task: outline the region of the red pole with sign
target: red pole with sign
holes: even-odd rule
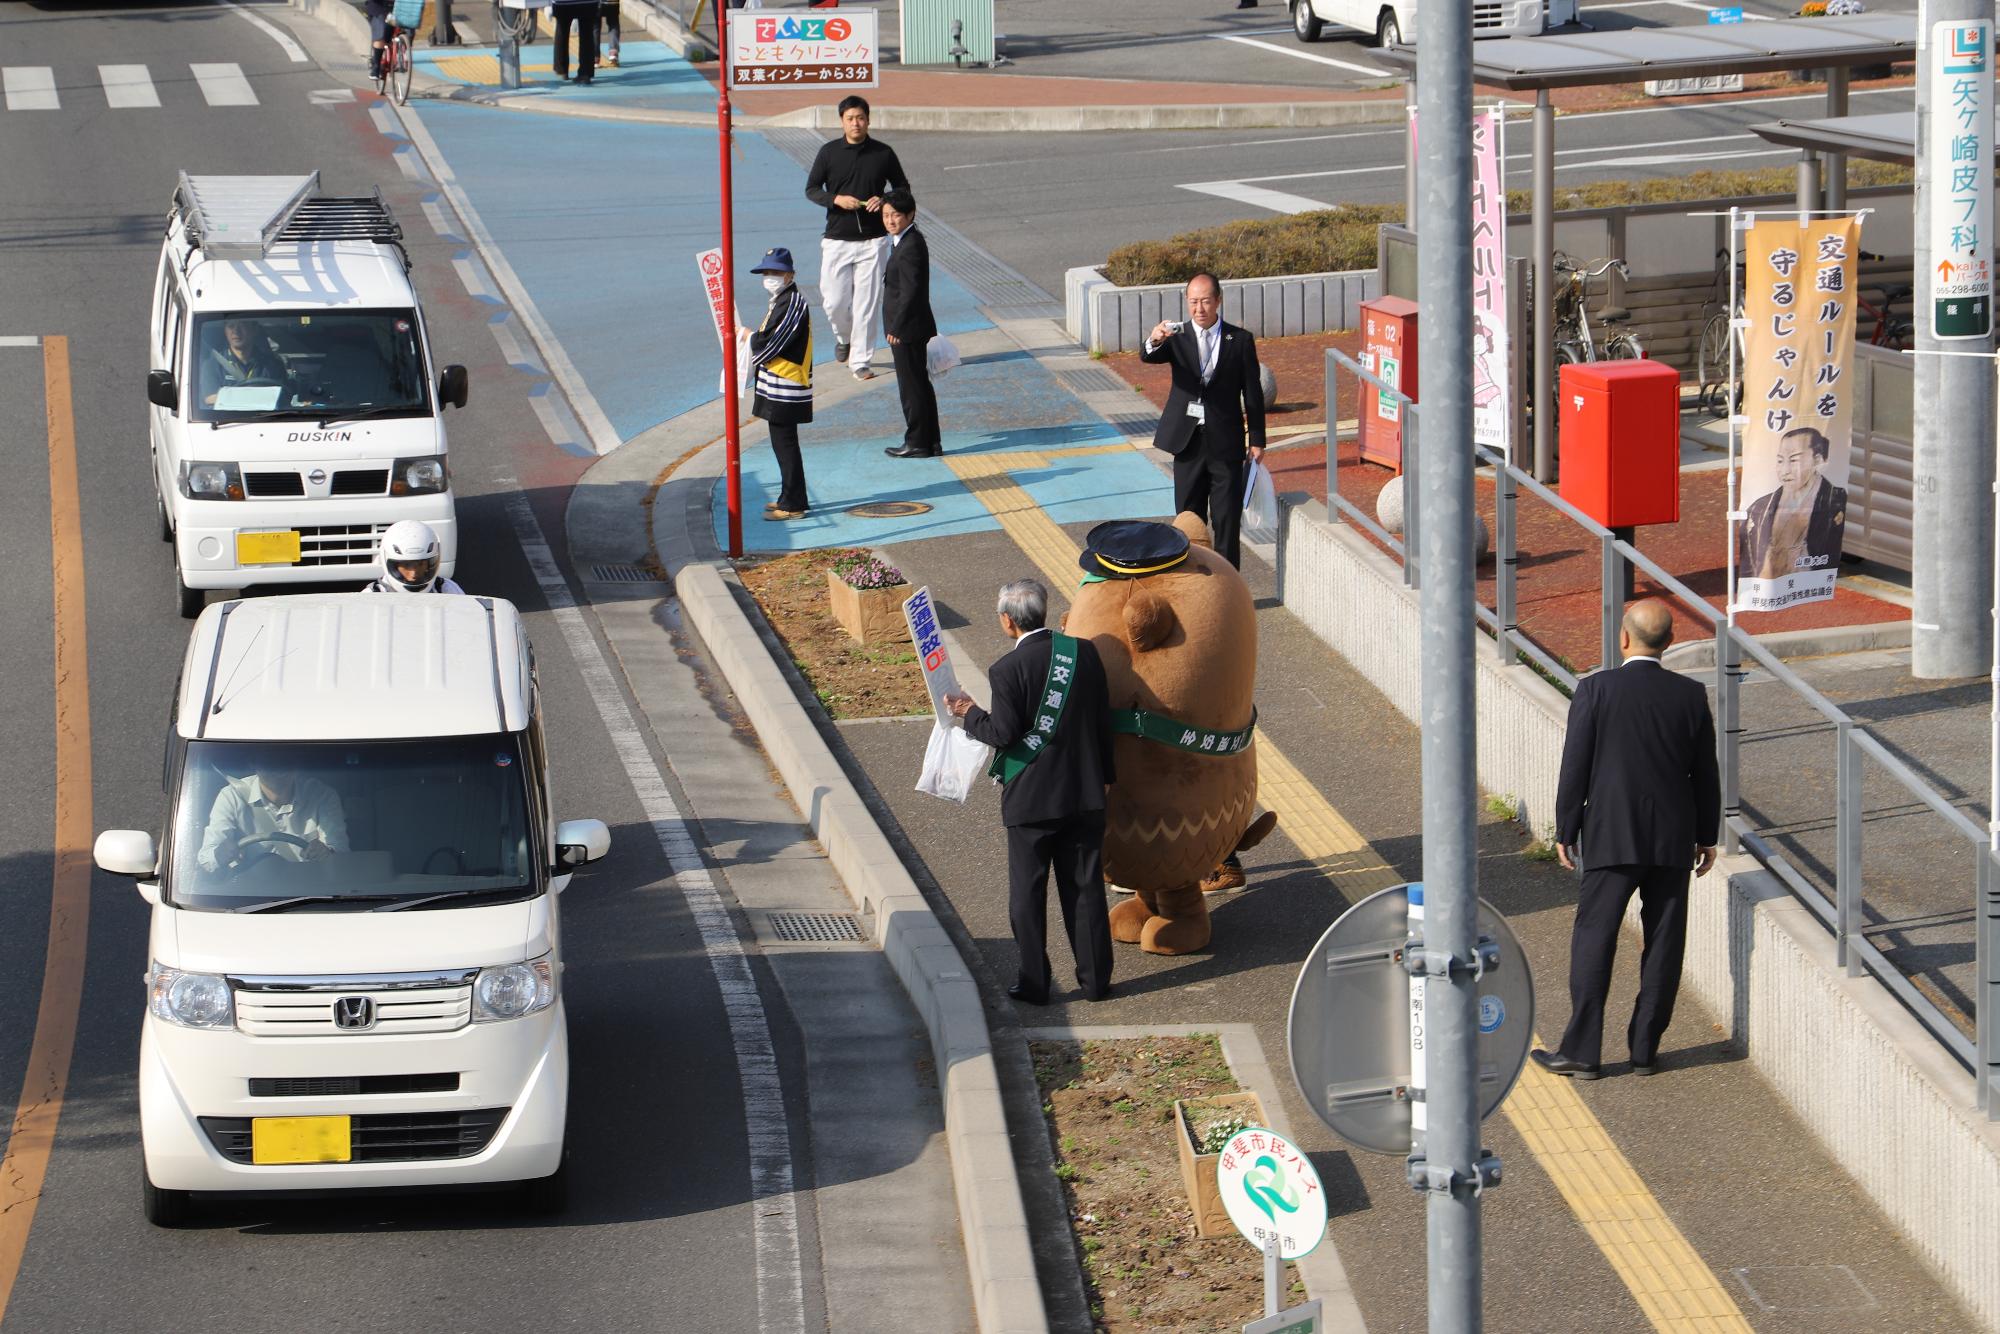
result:
[[[727,0],[718,0],[715,7],[720,75],[718,92],[720,232],[722,298],[725,311],[734,314],[733,213],[731,165],[732,147],[731,108],[729,98],[729,48],[726,17]],[[726,458],[727,552],[731,558],[742,556],[742,519],[737,338],[733,327],[723,341]]]

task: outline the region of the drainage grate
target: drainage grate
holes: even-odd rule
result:
[[[878,501],[859,504],[848,508],[843,512],[857,517],[870,518],[884,518],[907,517],[930,512],[933,507],[926,503],[915,501]]]
[[[822,942],[860,941],[864,939],[855,916],[849,913],[775,912],[770,915],[770,922],[777,939],[785,941]]]
[[[627,564],[598,564],[590,566],[593,581],[609,583],[645,583],[660,582],[656,576],[643,568]]]

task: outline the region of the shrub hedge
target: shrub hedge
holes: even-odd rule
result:
[[[1349,205],[1291,215],[1238,221],[1184,233],[1165,240],[1135,242],[1113,250],[1104,267],[1105,276],[1121,287],[1183,282],[1204,269],[1228,280],[1372,268],[1376,263],[1378,226],[1403,221],[1403,206],[1399,205]],[[1705,171],[1661,179],[1604,181],[1559,188],[1555,206],[1558,211],[1681,201],[1698,201],[1791,194],[1796,186],[1796,172],[1791,166],[1753,170]],[[1863,160],[1849,162],[1849,187],[1906,184],[1913,178],[1908,168]],[[1525,215],[1532,208],[1528,190],[1511,190],[1507,201],[1510,212]]]

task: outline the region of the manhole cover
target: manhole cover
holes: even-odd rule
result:
[[[770,915],[772,930],[780,941],[818,942],[860,941],[864,939],[854,914],[837,913],[775,912]]]
[[[848,508],[845,512],[856,517],[878,518],[906,517],[929,512],[933,507],[922,501],[888,501],[868,502]]]

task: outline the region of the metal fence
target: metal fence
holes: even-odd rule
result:
[[[1494,607],[1474,603],[1498,661],[1510,665],[1524,658],[1569,693],[1579,677],[1524,633],[1517,619],[1517,508],[1522,488],[1567,518],[1599,544],[1601,666],[1617,666],[1627,564],[1647,575],[1676,602],[1712,627],[1717,638],[1714,677],[1726,851],[1747,850],[1828,928],[1835,938],[1837,960],[1848,976],[1871,975],[1906,1007],[1974,1078],[1979,1106],[1990,1120],[2000,1120],[2000,860],[1989,845],[1990,835],[1873,735],[1667,570],[1491,449],[1474,446],[1476,457],[1493,471],[1496,498]],[[1966,842],[1976,864],[1974,1034],[1971,1038],[1866,937],[1862,867],[1864,761],[1870,761]],[[1747,657],[1832,725],[1836,739],[1835,865],[1832,901],[1744,818],[1741,799],[1741,693]],[[1330,428],[1326,442],[1326,488],[1329,520],[1356,524],[1398,557],[1406,586],[1420,589],[1418,487],[1403,488],[1404,536],[1401,540],[1340,493],[1338,437]],[[1365,401],[1370,390],[1393,398],[1403,416],[1404,475],[1417,474],[1421,405],[1340,350],[1326,350],[1325,393],[1331,423],[1339,373],[1355,375]]]

